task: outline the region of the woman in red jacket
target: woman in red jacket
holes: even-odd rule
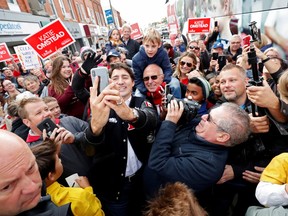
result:
[[[48,87],[48,95],[56,98],[62,111],[62,113],[82,119],[82,117],[85,105],[76,97],[72,88],[71,87],[72,78],[73,76],[72,69],[70,66],[70,61],[67,57],[63,56],[58,56],[53,62],[52,67],[51,82]]]

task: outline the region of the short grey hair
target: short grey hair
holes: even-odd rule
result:
[[[251,132],[250,127],[250,119],[248,113],[244,110],[240,108],[237,104],[229,102],[226,102],[217,107],[222,107],[225,111],[226,115],[219,118],[216,117],[217,121],[218,130],[223,131],[229,134],[230,136],[230,140],[225,145],[231,147],[244,142],[248,139]]]

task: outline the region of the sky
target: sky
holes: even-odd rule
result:
[[[166,9],[165,0],[111,0],[112,7],[119,11],[122,18],[130,24],[136,23],[137,21],[140,26],[140,28],[144,28],[145,27],[149,25],[147,24],[157,21],[161,21],[161,19],[166,17]],[[101,5],[102,3],[103,10],[110,9],[109,4],[109,0],[101,0]]]

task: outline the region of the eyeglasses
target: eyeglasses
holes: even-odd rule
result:
[[[220,126],[214,121],[213,120],[211,117],[210,112],[207,117],[206,121],[212,123],[217,126],[217,128],[221,129],[222,131],[226,132],[226,130],[222,127]]]
[[[189,46],[190,50],[191,49],[199,50],[200,48],[196,46]]]
[[[150,77],[152,80],[156,80],[157,79],[159,75],[151,75],[153,76],[149,76],[143,77],[143,81],[149,81]]]
[[[188,67],[192,67],[193,65],[193,64],[188,62],[182,61],[180,61],[180,65],[183,66],[186,64]]]

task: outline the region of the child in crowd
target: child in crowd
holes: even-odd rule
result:
[[[172,69],[169,58],[167,53],[162,46],[161,37],[160,33],[154,28],[149,28],[143,39],[143,44],[140,48],[138,53],[132,58],[132,66],[135,76],[135,85],[137,89],[135,93],[136,96],[142,96],[147,94],[147,90],[144,84],[143,77],[143,72],[146,67],[151,64],[156,64],[162,68],[164,75],[164,82],[170,85],[171,93],[177,98],[181,98],[181,94],[180,83],[175,77],[172,77]],[[150,78],[153,79],[153,77]]]
[[[66,116],[65,114],[61,114],[61,109],[58,102],[56,98],[49,96],[47,96],[43,98],[43,100],[46,104],[48,107],[48,108],[52,114],[55,119],[59,119]]]
[[[81,188],[71,187],[64,187],[57,182],[57,180],[61,175],[63,171],[63,167],[60,159],[58,155],[60,151],[60,144],[55,144],[52,140],[47,140],[42,143],[31,147],[32,152],[35,155],[41,177],[45,181],[47,188],[47,193],[51,196],[51,200],[58,206],[61,206],[66,204],[71,203],[71,208],[73,215],[80,216],[100,216],[105,215],[101,208],[102,206],[99,200],[95,195],[92,188],[89,183],[87,178],[82,176],[75,180]]]
[[[118,47],[123,47],[124,49],[125,45],[123,42],[122,43],[120,31],[118,29],[114,28],[114,29],[109,30],[108,35],[109,40],[105,45],[105,53],[108,54],[111,49],[116,49]]]
[[[199,77],[192,77],[194,78],[189,79],[187,86],[185,97],[186,98],[189,100],[193,100],[197,102],[201,105],[200,109],[198,111],[198,115],[202,115],[201,116],[208,113],[208,109],[211,108],[212,104],[210,104],[207,100],[207,99],[209,96],[211,91],[211,87],[209,83],[205,78]]]

